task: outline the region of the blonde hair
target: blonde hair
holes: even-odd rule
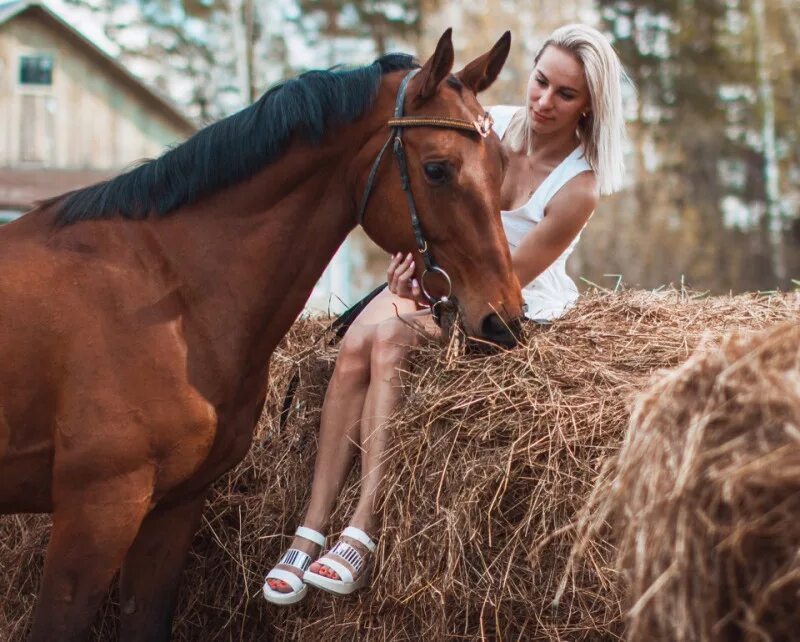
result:
[[[579,120],[577,132],[580,141],[584,148],[586,160],[595,172],[600,193],[607,194],[617,191],[622,187],[624,172],[623,148],[626,139],[621,86],[624,79],[630,82],[611,44],[598,30],[583,24],[571,24],[555,29],[544,43],[535,57],[534,65],[538,62],[546,48],[551,45],[569,52],[582,64],[590,96],[591,110],[586,117]],[[529,155],[532,151],[531,126],[529,108],[516,113],[509,125],[506,136],[512,149],[519,151],[525,150]]]

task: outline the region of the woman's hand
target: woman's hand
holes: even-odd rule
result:
[[[418,281],[413,277],[415,269],[415,264],[411,252],[404,257],[401,252],[393,256],[387,271],[387,281],[389,291],[396,296],[418,302],[421,296],[421,290]]]

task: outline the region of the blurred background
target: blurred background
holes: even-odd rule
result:
[[[625,95],[630,141],[627,152],[628,182],[622,193],[603,198],[567,268],[582,287],[627,285],[653,288],[676,282],[710,293],[786,290],[800,286],[800,90],[800,1],[791,0],[474,0],[469,7],[436,0],[55,0],[48,2],[0,1],[0,222],[14,219],[35,200],[110,176],[141,158],[155,156],[203,126],[248,105],[282,77],[336,64],[365,64],[386,51],[407,51],[425,59],[446,27],[453,26],[457,66],[486,50],[508,28],[513,32],[512,52],[498,82],[482,97],[483,104],[521,104],[534,55],[550,30],[576,20],[598,27],[612,40],[633,82]],[[346,242],[312,294],[310,309],[339,311],[383,279],[388,258],[356,230]]]

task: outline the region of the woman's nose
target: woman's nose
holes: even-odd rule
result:
[[[549,88],[540,95],[539,104],[540,108],[547,108],[551,107],[552,103],[552,94]]]

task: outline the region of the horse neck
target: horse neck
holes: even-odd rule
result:
[[[352,138],[348,146],[335,142],[314,147],[292,146],[280,161],[266,168],[247,181],[220,192],[155,224],[153,228],[189,299],[204,336],[217,337],[224,345],[215,356],[219,368],[231,376],[244,374],[241,370],[263,372],[270,354],[301,311],[319,277],[355,223],[352,196],[347,186],[346,169],[350,163],[346,149],[352,146]]]

